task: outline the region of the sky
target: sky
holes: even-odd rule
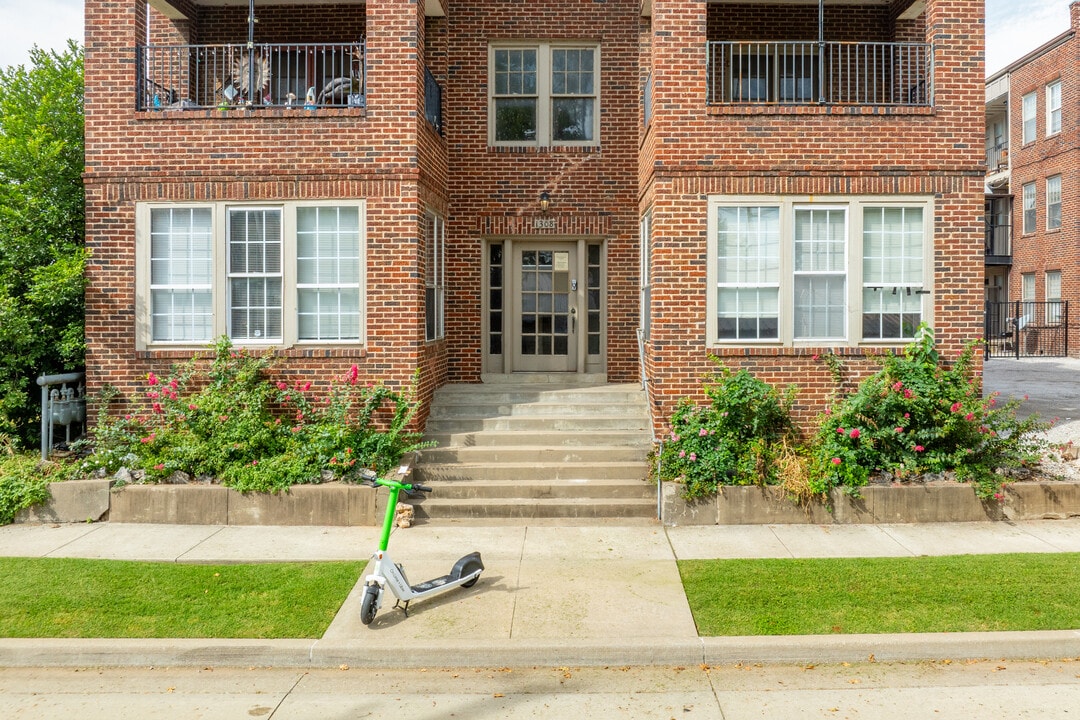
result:
[[[991,74],[1068,29],[1070,0],[986,0],[987,6],[987,75]],[[70,37],[82,42],[82,0],[0,0],[0,67],[28,63],[29,49],[35,44],[44,49],[62,49]]]

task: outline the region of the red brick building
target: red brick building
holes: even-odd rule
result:
[[[681,396],[697,394],[712,354],[776,382],[800,384],[799,409],[805,419],[818,411],[834,387],[820,354],[841,354],[853,377],[871,366],[866,356],[908,343],[920,321],[930,322],[947,357],[982,333],[983,47],[982,0],[867,0],[863,3],[668,0],[509,3],[497,0],[254,2],[254,23],[245,5],[206,0],[118,0],[86,0],[86,160],[88,269],[87,366],[91,390],[112,383],[130,396],[148,371],[162,372],[224,334],[240,345],[276,348],[285,373],[318,379],[341,375],[354,363],[367,378],[404,384],[419,367],[424,399],[443,384],[512,373],[574,373],[596,381],[633,382],[647,372],[655,421],[661,425]]]
[[[1075,330],[1080,324],[1080,226],[1080,208],[1077,199],[1080,188],[1080,44],[1080,1],[1070,5],[1070,29],[986,79],[987,214],[986,297],[988,304],[988,335],[1001,337],[997,347],[1003,354],[1038,355],[1050,354],[1080,356]],[[1024,336],[1015,343],[1009,334],[1017,317]]]

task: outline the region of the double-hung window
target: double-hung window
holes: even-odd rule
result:
[[[710,198],[707,339],[710,344],[761,343],[793,344],[883,342],[913,339],[919,323],[928,318],[931,198],[864,197],[811,199],[783,197],[716,197]]]
[[[489,144],[499,146],[597,145],[599,140],[599,106],[600,52],[596,43],[561,43],[512,44],[491,46],[489,60]]]
[[[1061,270],[1047,271],[1045,277],[1045,285],[1046,309],[1045,317],[1047,325],[1055,325],[1061,322],[1062,315],[1061,292]]]
[[[1034,92],[1022,96],[1022,139],[1023,143],[1033,142],[1036,138],[1036,106],[1037,102],[1036,93]]]
[[[1061,175],[1050,177],[1046,179],[1046,201],[1047,205],[1046,230],[1061,229],[1062,198],[1061,193]]]
[[[1036,187],[1035,183],[1027,183],[1022,186],[1023,220],[1022,232],[1026,234],[1035,232],[1036,228]]]
[[[1052,83],[1046,86],[1046,111],[1047,135],[1051,135],[1059,133],[1062,128],[1062,111],[1061,80]]]
[[[357,343],[363,340],[363,203],[356,201],[261,204],[195,203],[186,205],[138,204],[136,212],[137,310],[137,347],[202,346],[225,334],[236,344],[290,346],[296,343]]]
[[[425,336],[428,341],[436,340],[445,336],[445,286],[446,280],[445,221],[441,216],[428,212],[425,217],[425,254],[426,258],[425,275]]]

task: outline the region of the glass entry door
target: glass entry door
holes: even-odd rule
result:
[[[513,367],[515,371],[534,372],[572,372],[577,370],[579,317],[576,300],[578,292],[577,242],[549,243],[515,243],[513,247],[516,288],[512,318]]]

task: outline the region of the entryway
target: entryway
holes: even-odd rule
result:
[[[484,372],[490,374],[533,373],[569,373],[599,375],[605,371],[605,292],[604,243],[596,239],[542,239],[529,237],[488,240],[486,258]]]

